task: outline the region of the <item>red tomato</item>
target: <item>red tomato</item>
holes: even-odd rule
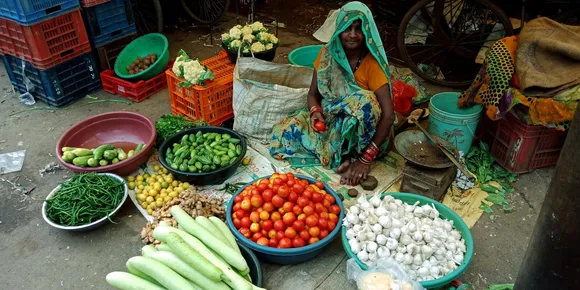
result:
[[[318,226],[321,230],[323,229],[327,229],[328,227],[328,223],[326,219],[322,218],[321,217],[318,221],[317,227]]]
[[[265,202],[269,202],[271,201],[273,196],[274,196],[274,193],[272,189],[267,189],[262,192],[262,197]]]
[[[315,184],[315,186],[319,188],[320,189],[324,189],[324,185],[321,181],[317,181]]]
[[[249,215],[243,210],[240,209],[236,211],[235,210],[236,218],[240,219]]]
[[[270,229],[267,234],[267,235],[270,239],[274,239],[276,236],[277,231],[273,229]]]
[[[292,226],[295,230],[299,232],[303,230],[304,230],[305,226],[305,222],[301,220],[296,220],[292,225]]]
[[[251,224],[250,229],[251,232],[255,233],[259,231],[260,231],[260,227],[258,223],[255,222]]]
[[[280,239],[279,243],[279,247],[282,248],[291,248],[292,246],[292,242],[290,238],[285,237],[281,239]]]
[[[284,184],[284,182],[281,178],[277,178],[273,180],[273,184],[275,185],[282,186],[280,185]]]
[[[273,185],[271,189],[272,189],[273,193],[273,195],[276,195],[278,193],[280,185]]]
[[[264,246],[268,246],[269,244],[269,240],[267,238],[263,237],[262,237],[257,240],[257,244]]]
[[[241,209],[241,202],[237,203],[235,203],[233,207],[233,210],[234,212]]]
[[[331,194],[325,194],[324,196],[325,200],[328,200],[331,204],[335,204],[336,202],[336,201],[333,195]]]
[[[260,183],[258,186],[258,190],[261,194],[262,193],[266,190],[270,188],[269,187],[268,184]]]
[[[261,232],[263,236],[267,237],[268,233],[268,231],[267,231],[262,228]],[[261,225],[260,226],[261,228]]]
[[[307,199],[307,200],[311,200],[312,196],[312,190],[309,191],[307,188],[303,193],[302,196],[303,197]]]
[[[290,192],[287,199],[288,199],[288,201],[292,202],[296,202],[298,199],[298,194],[294,192]]]
[[[251,239],[253,240],[251,241],[257,242],[257,240],[263,237],[262,233],[258,232],[253,234]]]
[[[285,238],[285,236],[284,231],[278,231],[277,230],[275,239],[278,241],[279,241],[283,238]]]
[[[248,228],[248,230],[252,222],[251,221],[249,217],[245,217],[240,220],[240,224],[242,228]]]
[[[282,208],[286,214],[287,211],[288,212],[292,212],[294,205],[292,202],[288,201],[284,203]]]
[[[278,247],[278,241],[275,239],[270,239],[269,242],[268,246],[275,248]]]
[[[297,216],[297,220],[305,220],[306,218],[306,214],[302,213]]]
[[[263,209],[262,207],[256,208],[254,206],[255,211],[259,213],[260,213],[264,210]]]
[[[306,242],[307,241],[310,239],[310,235],[308,231],[308,230],[305,229],[305,230],[300,231],[299,235],[301,239],[302,239]]]
[[[303,193],[305,189],[304,188],[301,184],[294,184],[292,188],[295,193],[299,194],[299,195]]]
[[[284,198],[283,198],[279,195],[275,195],[272,199],[272,204],[277,208],[281,208],[283,206],[284,202]]]
[[[294,205],[293,209],[292,210],[293,213],[298,216],[299,215],[302,213],[302,208],[298,205]]]
[[[319,213],[326,212],[327,212],[327,209],[320,203],[316,203],[315,206],[315,212],[321,214]]]
[[[300,182],[302,185],[306,187],[310,184],[308,180],[300,180]]]
[[[306,245],[305,241],[299,237],[295,237],[292,241],[293,247],[296,248],[302,247]]]
[[[326,127],[323,121],[318,121],[314,124],[314,128],[319,132],[324,132],[326,128]]]
[[[295,184],[296,183],[294,179],[288,179],[288,181],[286,183],[287,186],[292,189]]]
[[[335,204],[330,206],[330,211],[331,213],[337,215],[337,217],[340,213],[340,211],[341,211],[339,206]]]
[[[270,216],[270,219],[273,221],[281,220],[282,217],[280,213],[275,211],[276,212],[272,212]]]
[[[310,215],[306,217],[305,221],[306,225],[308,225],[310,227],[316,226],[318,223],[318,219],[317,217],[313,215]]]
[[[334,230],[335,226],[336,228],[336,223],[331,221],[328,221],[327,223],[327,227],[328,231],[330,231]]]
[[[297,200],[297,204],[302,207],[305,207],[308,203],[308,199],[305,199],[307,198],[300,196]]]
[[[324,239],[327,235],[328,237],[329,231],[326,229],[324,229],[320,231],[320,235],[318,236],[320,239]]]
[[[243,199],[243,196],[241,195],[237,195],[234,199],[234,201],[237,205],[237,203],[241,203]]]
[[[328,221],[330,222],[334,222],[336,225],[338,222],[338,215],[333,213],[329,213],[331,214],[328,214]]]
[[[270,215],[267,211],[263,211],[259,213],[259,215],[260,219],[264,221],[269,219]]]
[[[313,244],[319,241],[319,238],[315,237],[311,237],[308,242],[308,244]]]
[[[274,205],[270,202],[265,202],[263,205],[263,210],[269,213],[272,213],[275,209]]]
[[[328,210],[329,210],[332,204],[329,202],[331,201],[325,200],[324,199],[322,203],[324,207]]]
[[[313,237],[318,237],[320,234],[320,228],[316,226],[314,226],[309,228],[309,234]]]
[[[295,175],[292,173],[288,173],[286,174],[289,179],[291,178],[295,178]]]
[[[306,205],[308,206],[304,206],[302,210],[304,214],[305,213],[308,217],[308,215],[312,215],[314,212],[314,208],[312,206]]]
[[[250,201],[252,206],[253,206],[257,208],[262,206],[263,202],[262,196],[258,194],[252,196]]]
[[[278,220],[273,223],[273,228],[277,231],[284,231],[286,227],[285,223],[281,220]]]
[[[296,219],[296,217],[294,213],[290,212],[284,214],[283,219],[284,224],[288,225],[289,226],[293,224]]]
[[[316,203],[321,203],[324,199],[324,198],[321,193],[317,192],[314,192],[313,191],[311,200]]]
[[[250,230],[248,229],[250,228],[243,227],[239,229],[239,231],[244,237],[249,238],[250,238],[252,234]]]
[[[296,237],[297,233],[297,232],[294,228],[290,227],[288,227],[285,231],[285,236],[289,238],[293,238]]]
[[[328,213],[324,212],[323,212],[319,214],[319,218],[321,218],[328,219],[329,217]]]
[[[241,227],[241,223],[240,219],[236,219],[238,218],[234,219],[233,218],[233,223],[235,228],[238,229]]]
[[[251,196],[248,191],[246,194],[244,194],[243,200],[248,200],[249,201],[251,197]]]
[[[257,187],[251,191],[251,195],[254,196],[258,195],[259,197],[260,193],[260,192],[257,188]]]
[[[282,185],[278,190],[278,195],[284,198],[288,197],[288,196],[290,192],[290,188],[288,186],[284,185]]]
[[[286,213],[286,212],[283,207],[279,207],[281,208],[278,208],[278,212],[282,215]]]
[[[284,182],[288,181],[288,177],[287,174],[281,173],[280,175],[279,173],[279,178],[283,180]]]
[[[254,211],[250,213],[249,217],[252,222],[256,223],[260,221],[260,216],[258,212],[256,211]]]
[[[250,211],[252,206],[250,200],[248,199],[244,199],[241,203],[241,209],[245,210],[246,211]]]

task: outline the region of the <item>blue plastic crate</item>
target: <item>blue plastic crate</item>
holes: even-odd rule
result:
[[[126,36],[136,33],[135,20],[133,16],[130,0],[111,0],[111,1],[101,4],[83,9],[83,17],[92,43],[95,47],[99,47]]]
[[[79,8],[79,0],[0,0],[0,16],[28,26]]]
[[[92,53],[88,53],[57,65],[47,70],[40,70],[35,68],[28,62],[12,56],[3,56],[2,58],[5,68],[14,87],[21,93],[29,92],[33,96],[51,106],[60,107],[68,105],[83,97],[88,93],[92,92],[100,88],[101,84],[99,74],[97,70],[97,63]]]

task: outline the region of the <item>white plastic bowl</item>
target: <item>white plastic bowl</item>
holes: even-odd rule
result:
[[[75,231],[85,231],[94,229],[103,225],[108,222],[109,218],[112,218],[119,210],[126,200],[128,195],[128,191],[126,182],[119,176],[114,174],[108,173],[96,173],[99,175],[107,175],[116,179],[122,182],[124,187],[124,196],[119,204],[109,215],[102,218],[98,220],[88,224],[76,226],[65,226],[57,224],[51,221],[46,215],[46,208],[47,204],[45,200],[43,203],[42,210],[42,215],[45,221],[50,225],[56,228],[64,230]],[[47,197],[46,200],[50,199],[57,191],[62,185],[58,185],[55,189],[53,189]]]

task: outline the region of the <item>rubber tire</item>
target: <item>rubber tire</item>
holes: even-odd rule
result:
[[[400,56],[408,67],[416,74],[423,79],[431,83],[442,86],[457,88],[463,88],[470,85],[474,80],[459,82],[450,82],[427,77],[417,67],[413,62],[406,51],[405,42],[405,37],[406,28],[411,19],[421,8],[434,1],[434,0],[422,0],[411,7],[404,16],[399,27],[397,34],[397,44]],[[501,22],[506,29],[506,37],[513,35],[513,28],[509,19],[503,10],[493,3],[488,0],[473,0],[487,6],[492,10],[494,10],[499,17]],[[435,0],[436,1],[446,1],[444,0]]]
[[[186,1],[198,1],[196,0],[180,0],[182,6],[187,13],[188,14],[196,21],[202,24],[212,24],[211,21],[202,20],[202,19],[195,15],[193,13],[189,8],[186,3]],[[226,0],[225,6],[221,14],[215,21],[214,23],[217,23],[225,14],[228,10],[230,5],[230,0]]]
[[[157,31],[151,31],[153,32],[162,33],[164,29],[164,22],[163,12],[161,4],[159,0],[152,0],[154,5],[155,12],[157,17]],[[136,9],[136,7],[138,0],[132,0],[131,3],[132,9]],[[136,19],[135,22],[136,24]]]

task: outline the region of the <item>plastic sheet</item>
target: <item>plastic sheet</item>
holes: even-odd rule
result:
[[[423,290],[424,288],[417,281],[412,281],[399,264],[391,258],[382,258],[377,260],[375,265],[371,267],[366,271],[362,270],[353,258],[347,261],[347,279],[355,281],[359,290]]]

